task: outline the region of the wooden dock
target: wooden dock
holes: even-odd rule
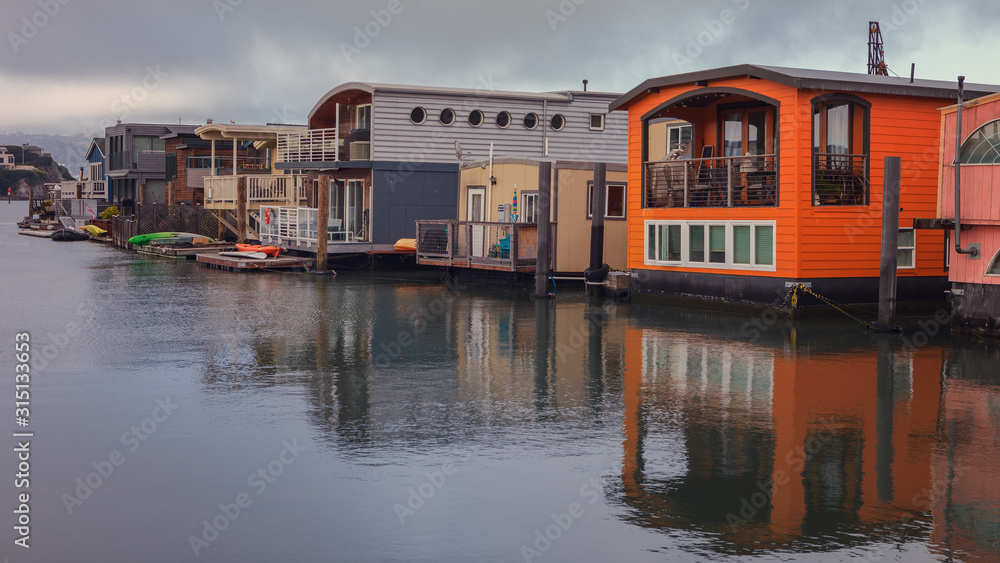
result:
[[[232,244],[224,244],[214,244],[187,246],[189,247],[168,245],[148,245],[142,246],[128,245],[133,249],[141,253],[174,258],[187,259],[191,260],[202,254],[212,254],[224,251],[234,251],[236,247]]]
[[[41,238],[51,238],[55,231],[56,230],[19,230],[18,234],[26,236]]]
[[[257,270],[285,271],[298,269],[305,270],[310,270],[315,261],[311,258],[295,257],[281,257],[262,259],[251,259],[214,254],[201,254],[196,257],[198,262],[210,267],[242,272]]]

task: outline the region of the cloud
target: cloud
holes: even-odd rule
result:
[[[150,68],[160,67],[171,75],[139,103],[126,105],[129,121],[202,123],[206,118],[247,123],[293,120],[301,124],[319,97],[338,84],[352,80],[476,88],[485,79],[510,90],[560,90],[580,88],[584,77],[596,91],[626,91],[649,77],[744,63],[865,72],[868,20],[882,21],[887,64],[902,76],[915,61],[918,77],[951,80],[964,73],[971,82],[1000,83],[1000,70],[986,53],[1000,52],[1000,34],[985,22],[1000,21],[1000,3],[972,0],[945,3],[926,0],[847,0],[835,3],[752,0],[711,0],[703,2],[624,0],[614,3],[591,0],[516,0],[488,3],[447,0],[288,1],[283,3],[254,0],[177,0],[170,2],[135,2],[131,0],[57,0],[59,13],[39,17],[39,2],[6,2],[0,5],[0,30],[8,40],[0,60],[0,102],[21,109],[0,124],[0,129],[74,133],[90,129],[121,114],[123,96],[138,92]],[[11,46],[11,34],[23,36],[24,21],[46,20],[26,42]]]

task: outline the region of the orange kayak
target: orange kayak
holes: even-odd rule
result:
[[[278,257],[282,249],[279,247],[244,244],[236,243],[236,247],[238,251],[248,251],[261,252],[270,257]]]

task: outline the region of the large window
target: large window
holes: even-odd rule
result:
[[[992,260],[986,271],[985,275],[990,276],[1000,276],[1000,252],[999,250]]]
[[[370,103],[365,105],[361,105],[357,107],[356,129],[360,129],[363,130],[371,128],[371,117],[372,107]]]
[[[987,123],[978,129],[962,144],[961,153],[961,164],[1000,164],[1000,119]]]
[[[769,127],[773,128],[774,114],[772,108],[764,107],[753,107],[749,108],[723,109],[720,114],[722,125],[721,136],[722,156],[741,156],[747,154],[757,155],[770,154],[774,151],[774,146],[768,146],[768,139],[767,132]]]
[[[605,218],[618,219],[625,218],[626,194],[626,186],[622,184],[606,184],[605,213]],[[588,182],[588,195],[587,218],[592,218],[593,212],[593,182]]]
[[[864,205],[868,203],[869,192],[868,177],[868,145],[869,111],[870,105],[867,101],[852,95],[833,94],[816,97],[812,103],[813,205]]]
[[[914,229],[901,229],[898,231],[897,254],[897,269],[911,269],[915,267],[915,233]]]
[[[775,271],[775,226],[773,222],[723,222],[717,223],[646,221],[646,264],[661,265]]]

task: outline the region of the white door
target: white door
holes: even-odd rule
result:
[[[484,214],[485,188],[470,188],[468,191],[468,198],[467,221],[476,222],[480,222],[484,221]],[[485,256],[484,247],[484,225],[472,225],[471,255],[479,257]]]

